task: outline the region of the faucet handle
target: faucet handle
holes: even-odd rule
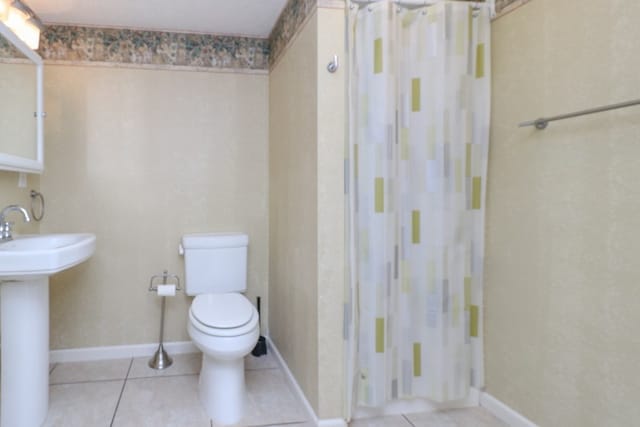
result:
[[[12,230],[11,228],[13,224],[12,222],[8,222],[3,220],[0,224],[0,241],[4,241],[11,240],[12,238]]]

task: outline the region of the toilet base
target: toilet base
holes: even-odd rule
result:
[[[232,360],[217,360],[203,354],[202,368],[199,379],[199,392],[200,400],[208,416],[216,423],[222,425],[231,425],[239,423],[243,415],[245,395],[244,366],[244,358],[239,358]]]

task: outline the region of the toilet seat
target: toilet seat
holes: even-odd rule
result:
[[[239,336],[249,333],[258,327],[258,314],[255,308],[242,294],[232,293],[224,294],[204,294],[196,296],[190,307],[189,316],[191,322],[195,328],[207,335],[225,337]]]

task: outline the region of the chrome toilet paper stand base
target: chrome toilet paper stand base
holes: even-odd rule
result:
[[[162,370],[171,366],[173,362],[172,358],[168,355],[163,346],[163,338],[165,313],[166,297],[161,295],[162,300],[161,303],[161,315],[160,322],[159,345],[155,353],[148,363],[149,367],[156,370]],[[151,277],[148,290],[151,292],[157,292],[158,288],[153,282],[159,279],[162,279],[162,285],[175,284],[176,290],[181,290],[179,277],[176,275],[170,275],[167,270],[164,270],[162,275],[155,275]],[[173,279],[174,283],[168,283],[169,278]]]
[[[167,353],[164,349],[161,341],[159,346],[154,355],[148,362],[149,367],[156,370],[162,370],[167,368],[171,366],[173,362],[173,360]]]

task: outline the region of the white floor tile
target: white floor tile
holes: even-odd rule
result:
[[[296,423],[290,424],[292,423],[282,424],[270,425],[267,427],[317,427],[315,423],[311,421],[307,421],[309,422],[300,423]]]
[[[50,409],[44,427],[109,426],[115,415],[113,427],[145,426],[162,427],[212,427],[211,423],[200,404],[198,394],[198,376],[201,366],[201,353],[173,355],[174,364],[166,370],[157,371],[148,367],[148,357],[143,358],[74,363],[60,363],[55,365],[51,373],[50,400]],[[310,427],[314,425],[301,402],[290,386],[274,355],[269,354],[258,358],[249,355],[245,360],[245,375],[247,390],[246,415],[239,426],[296,427]],[[354,420],[349,426],[356,427],[505,427],[503,423],[483,408],[466,408],[462,409]]]
[[[279,368],[278,362],[271,352],[266,353],[268,354],[258,357],[256,357],[250,354],[245,357],[245,370],[266,369],[270,369]]]
[[[266,424],[258,426],[251,426],[254,427],[317,427],[316,423],[315,423],[311,421],[306,421],[308,422],[298,423],[286,423]],[[214,424],[212,427],[219,427]]]
[[[306,412],[302,404],[290,388],[283,372],[277,369],[246,370],[245,375],[247,391],[247,406],[244,424],[252,426],[270,424],[302,422],[308,421],[310,417]]]
[[[507,426],[483,408],[466,408],[440,411],[426,413],[408,414],[406,416],[415,427],[503,427]]]
[[[173,364],[168,368],[161,370],[156,370],[149,367],[148,364],[150,357],[136,358],[134,359],[128,378],[139,378],[165,376],[186,375],[190,375],[199,374],[201,368],[202,358],[202,353],[190,353],[188,354],[179,354],[172,356]]]
[[[406,414],[406,417],[413,426],[418,427],[457,427],[458,425],[455,420],[448,415],[450,411],[434,411],[434,412]]]
[[[468,408],[464,409],[447,411],[449,416],[456,421],[458,427],[506,427],[507,425],[483,408]]]
[[[411,427],[411,425],[403,416],[399,415],[397,416],[390,416],[371,418],[353,420],[349,425],[351,427]]]
[[[60,363],[56,364],[50,374],[50,384],[61,384],[82,382],[125,379],[132,359],[128,358],[126,359],[120,359],[85,362],[78,362]]]
[[[170,376],[150,378],[131,379],[127,380],[116,415],[113,426],[118,427],[158,426],[167,427],[210,427],[210,421],[200,404],[197,391],[198,375],[188,376]]]
[[[98,426],[109,426],[115,410],[122,388],[124,380],[108,381],[72,384],[54,385],[50,386],[49,412],[43,427],[75,427]]]

